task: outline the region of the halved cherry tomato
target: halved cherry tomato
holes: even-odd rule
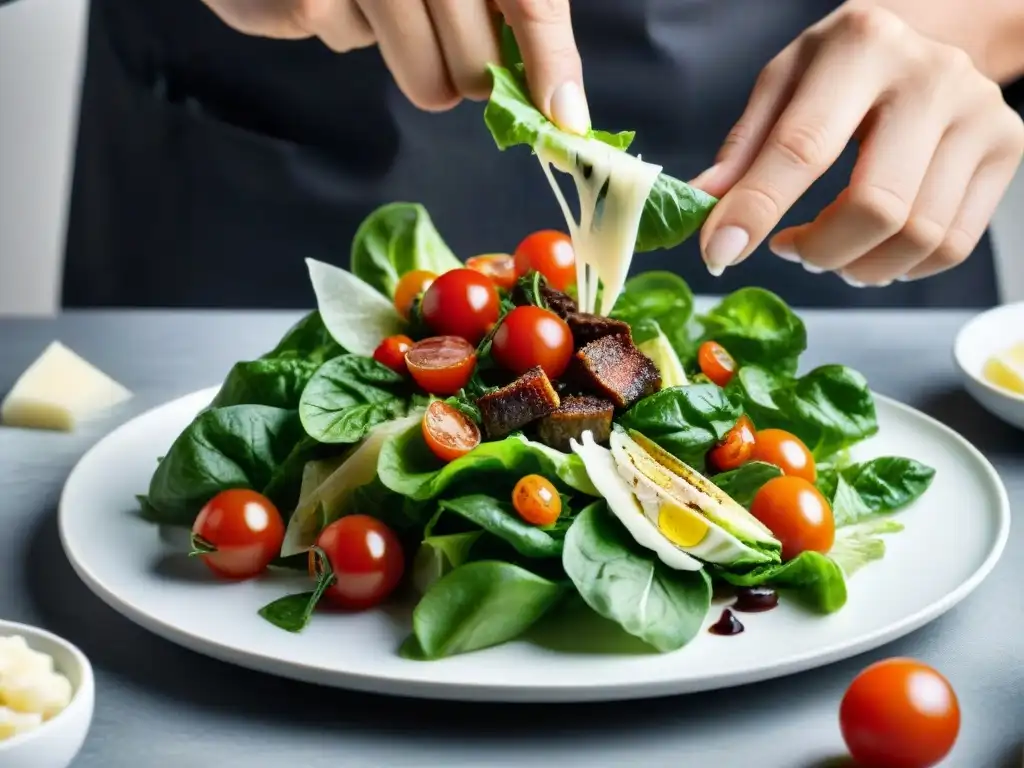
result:
[[[316,544],[326,555],[336,579],[324,593],[324,598],[337,607],[352,610],[362,610],[379,604],[391,594],[401,581],[405,565],[402,547],[396,535],[387,525],[373,517],[362,515],[350,515],[341,518],[324,528],[318,536]],[[311,556],[310,565],[312,571],[315,561]]]
[[[467,454],[481,442],[481,433],[479,427],[458,409],[441,401],[434,401],[428,407],[422,421],[422,429],[425,441],[433,454],[443,462],[450,462]]]
[[[517,513],[527,522],[533,525],[542,526],[550,525],[557,521],[561,513],[562,507],[561,498],[553,484],[541,475],[534,474],[525,476],[519,480],[514,488],[512,496],[513,505]]]
[[[284,525],[277,507],[263,495],[249,489],[230,489],[218,493],[202,509],[195,520],[192,529],[194,550],[213,573],[228,579],[245,579],[259,575],[280,552],[284,536]]]
[[[563,375],[573,355],[573,338],[569,327],[565,321],[552,312],[536,306],[521,306],[514,309],[505,316],[495,333],[492,342],[492,352],[497,364],[518,376],[539,365],[551,380]]]
[[[408,319],[415,299],[425,292],[438,276],[434,273],[426,270],[412,270],[401,277],[396,285],[393,302],[396,309],[403,318]]]
[[[755,429],[753,423],[747,415],[743,415],[720,442],[708,452],[707,461],[714,470],[721,472],[732,470],[741,466],[750,459],[755,445]]]
[[[514,256],[507,254],[487,254],[470,258],[466,263],[466,267],[477,271],[489,277],[495,284],[499,288],[510,292],[515,286],[517,279]]]
[[[475,347],[463,338],[456,336],[438,336],[422,340],[414,344],[406,354],[405,359],[409,372],[418,385],[429,393],[439,395],[453,395],[466,386],[472,376],[476,361]]]
[[[437,278],[424,294],[420,306],[421,315],[429,327],[439,335],[459,336],[474,344],[479,343],[498,319],[500,311],[500,302],[496,287],[491,280],[476,270],[463,268],[449,271]]]
[[[730,381],[736,370],[736,361],[723,346],[713,341],[708,341],[701,344],[698,350],[698,364],[703,374],[720,387],[725,387]]]
[[[816,481],[816,463],[809,449],[800,439],[791,433],[780,429],[764,429],[756,433],[756,439],[750,459],[765,462],[779,467],[785,475],[800,477],[812,483]]]
[[[813,484],[800,477],[784,476],[771,479],[756,493],[751,506],[751,513],[766,526],[782,544],[782,559],[787,561],[806,551],[814,551],[824,554],[831,550],[835,537],[835,529],[833,513],[829,503]]]
[[[912,659],[892,658],[870,665],[854,679],[842,699],[839,715],[841,731],[851,755],[858,765],[886,768],[929,768],[939,763],[951,750],[957,738],[960,725],[960,711],[956,694],[947,679],[930,666]]]
[[[533,270],[542,274],[552,288],[563,292],[576,282],[575,252],[570,237],[562,232],[551,230],[542,230],[529,235],[515,249],[515,265],[517,277],[521,277]]]
[[[396,335],[384,339],[373,353],[373,359],[401,375],[406,375],[408,371],[405,359],[406,354],[414,343],[409,337],[402,335]]]

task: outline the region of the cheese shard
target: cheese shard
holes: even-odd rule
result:
[[[132,397],[130,391],[59,342],[54,340],[19,378],[0,406],[0,423],[14,427],[71,431],[80,423]]]

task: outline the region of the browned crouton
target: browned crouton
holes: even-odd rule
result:
[[[538,366],[531,369],[510,384],[484,395],[477,400],[477,405],[480,409],[485,433],[489,439],[499,439],[551,413],[560,406],[560,398],[543,370]]]
[[[546,282],[542,282],[539,289],[540,297],[544,302],[549,310],[565,320],[570,314],[577,312],[577,302],[568,295],[549,286]],[[513,303],[519,306],[529,305],[533,303],[532,298],[521,282],[514,289],[511,296]]]
[[[572,313],[565,319],[572,334],[575,348],[579,349],[589,343],[609,335],[624,335],[631,338],[631,327],[625,322],[607,317],[586,313]]]
[[[626,408],[638,400],[656,392],[661,388],[661,376],[655,364],[639,351],[628,336],[613,335],[603,337],[586,345],[576,352],[572,364],[572,376],[575,383],[583,390],[609,398],[618,408]]]
[[[606,399],[592,396],[573,396],[563,399],[559,408],[540,420],[537,428],[540,441],[552,448],[565,452],[571,451],[571,439],[581,440],[584,431],[590,431],[595,441],[599,443],[606,443],[610,436],[614,409],[613,403]]]

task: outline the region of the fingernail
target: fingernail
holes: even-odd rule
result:
[[[838,272],[839,276],[850,286],[856,288],[862,288],[866,287],[866,283],[857,280],[849,276],[842,272]]]
[[[897,283],[898,282],[910,282],[911,278],[907,275],[903,275],[896,278]]]
[[[705,259],[709,272],[713,275],[718,276],[722,274],[727,267],[733,264],[737,260],[749,243],[749,234],[739,226],[723,226],[713,234],[705,250]]]
[[[808,272],[812,274],[820,274],[826,271],[824,268],[818,266],[805,261],[801,261],[803,268]]]
[[[793,246],[788,244],[781,244],[769,243],[769,248],[773,254],[782,259],[794,263],[801,263],[800,257]]]
[[[555,123],[561,128],[581,135],[586,133],[590,128],[590,116],[588,107],[581,88],[576,82],[569,81],[558,87],[551,98],[551,115]]]

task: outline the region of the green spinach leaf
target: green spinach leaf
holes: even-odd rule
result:
[[[582,510],[566,534],[563,557],[565,571],[586,603],[599,614],[617,623],[630,633],[663,652],[675,650],[689,643],[700,630],[710,606],[712,585],[705,571],[679,571],[667,567],[652,553],[640,548],[608,511],[603,502],[598,502]]]
[[[665,335],[677,355],[683,359],[689,357],[693,345],[688,332],[688,325],[693,313],[693,294],[686,282],[674,273],[653,270],[628,279],[611,315],[629,324],[633,330],[634,340],[639,343],[650,337],[656,336],[658,330]],[[652,323],[657,324],[648,331],[644,330]]]
[[[746,587],[767,585],[792,591],[793,595],[810,608],[821,613],[832,613],[842,608],[847,601],[847,590],[843,570],[832,558],[813,551],[806,551],[784,564],[759,566],[743,574],[717,571],[724,580],[736,586]]]
[[[317,580],[314,590],[282,597],[262,607],[258,612],[260,616],[281,629],[295,633],[301,632],[309,622],[316,607],[324,592],[329,588],[336,578],[331,568],[329,560],[324,552],[315,546],[312,551],[317,575]]]
[[[705,454],[715,444],[720,441],[735,424],[743,411],[727,397],[722,389],[713,384],[696,384],[668,388],[639,401],[618,420],[623,428],[635,430],[657,443],[663,448],[699,470],[703,468]]]
[[[263,356],[263,359],[299,358],[308,361],[321,363],[346,352],[332,337],[326,327],[319,311],[313,310],[289,329],[275,348]]]
[[[205,410],[178,436],[152,477],[147,497],[147,512],[165,524],[191,526],[200,509],[220,491],[235,488],[248,488],[262,492],[270,485],[275,473],[305,436],[296,411],[258,405],[238,405]]]
[[[461,565],[432,584],[413,611],[413,631],[418,651],[425,659],[436,659],[494,646],[519,637],[557,603],[563,594],[564,587],[513,564],[495,561],[479,561]]]
[[[831,502],[837,527],[855,524],[875,516],[892,513],[905,507],[923,495],[930,486],[935,474],[934,469],[912,459],[900,457],[886,456],[820,473],[817,484],[822,492]]]
[[[469,561],[474,546],[484,531],[471,531],[469,532],[427,537],[423,539],[414,557],[412,565],[412,581],[415,588],[421,595],[425,594],[434,583],[451,571]]]
[[[807,348],[807,336],[804,324],[781,298],[769,291],[754,287],[746,287],[731,293],[701,319],[704,329],[703,340],[714,340],[723,346],[737,361],[739,365],[758,365],[773,373],[791,375],[796,373],[799,355]]]
[[[380,206],[362,222],[353,239],[351,253],[351,269],[353,274],[392,300],[398,280],[406,273],[415,270],[425,270],[439,275],[447,271],[464,266],[447,246],[436,229],[426,209],[421,204],[398,202]]]
[[[754,497],[763,485],[773,478],[782,476],[782,472],[777,466],[759,461],[751,461],[736,469],[714,475],[709,478],[713,483],[737,502],[749,510]]]
[[[441,501],[439,505],[441,510],[455,513],[478,526],[485,531],[509,543],[522,555],[532,558],[557,557],[562,553],[562,541],[553,537],[543,529],[525,522],[516,513],[511,503],[502,502],[483,493],[453,499]]]
[[[352,444],[362,440],[372,428],[382,423],[404,416],[408,410],[408,385],[403,377],[373,359],[354,355],[343,355],[327,362],[317,370],[304,389],[299,404],[299,412],[304,429],[313,438],[323,443]]]
[[[243,404],[257,404],[289,409],[296,409],[304,387],[320,366],[320,361],[292,357],[266,358],[235,363],[210,406],[215,408]]]

